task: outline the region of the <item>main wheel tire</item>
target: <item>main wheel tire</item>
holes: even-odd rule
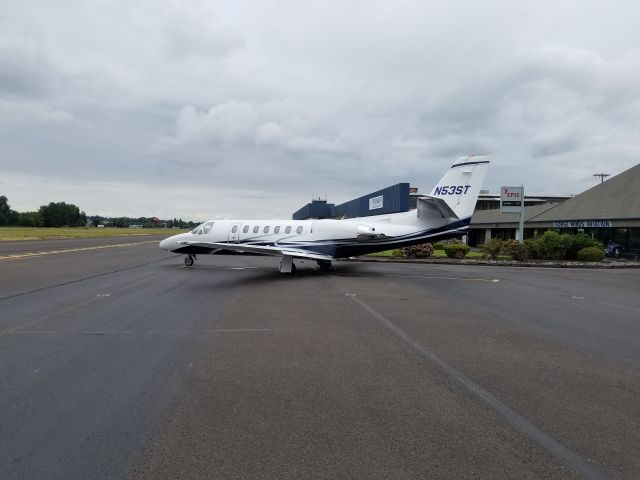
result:
[[[331,262],[329,261],[319,260],[318,263],[318,265],[321,271],[325,272],[330,270],[331,268]]]
[[[184,262],[187,267],[191,267],[194,263],[194,258],[190,256],[186,257]]]

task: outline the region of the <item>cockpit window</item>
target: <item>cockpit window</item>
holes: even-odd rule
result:
[[[204,234],[208,234],[211,230],[215,222],[211,221],[206,223],[205,223],[203,227],[203,232]]]
[[[201,227],[202,228],[204,226],[204,222],[203,224],[198,225],[195,229],[190,232],[193,234],[195,234],[202,233]]]

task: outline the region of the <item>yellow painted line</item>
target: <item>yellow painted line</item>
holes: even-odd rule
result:
[[[34,252],[28,252],[17,254],[4,256],[0,256],[0,260],[12,260],[35,257],[47,255],[78,252],[101,249],[133,246],[154,243],[160,243],[156,240],[151,241],[137,242],[120,244],[104,245],[58,250]]]

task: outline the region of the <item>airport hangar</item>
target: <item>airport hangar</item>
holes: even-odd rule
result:
[[[631,168],[573,197],[547,196],[525,196],[524,223],[524,238],[532,238],[548,230],[555,230],[565,233],[587,233],[604,242],[613,241],[622,245],[627,249],[640,249],[640,164]],[[421,197],[417,188],[411,187],[409,183],[399,183],[338,205],[317,198],[291,215],[294,220],[329,218],[349,218],[388,214],[416,209],[417,198]],[[499,195],[492,195],[487,191],[482,191],[478,199],[466,241],[471,247],[483,244],[491,238],[514,239],[519,225],[519,213],[500,213]]]

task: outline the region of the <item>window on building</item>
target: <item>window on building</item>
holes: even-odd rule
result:
[[[248,233],[250,227],[247,225],[243,227],[243,233],[246,233],[244,234]]]
[[[296,230],[297,235],[298,234],[301,234],[303,232],[303,228],[302,226],[298,226]]]
[[[291,226],[287,226],[285,229],[285,234],[290,234],[291,232]]]
[[[258,233],[259,231],[259,226],[254,226],[253,231],[253,233]]]

